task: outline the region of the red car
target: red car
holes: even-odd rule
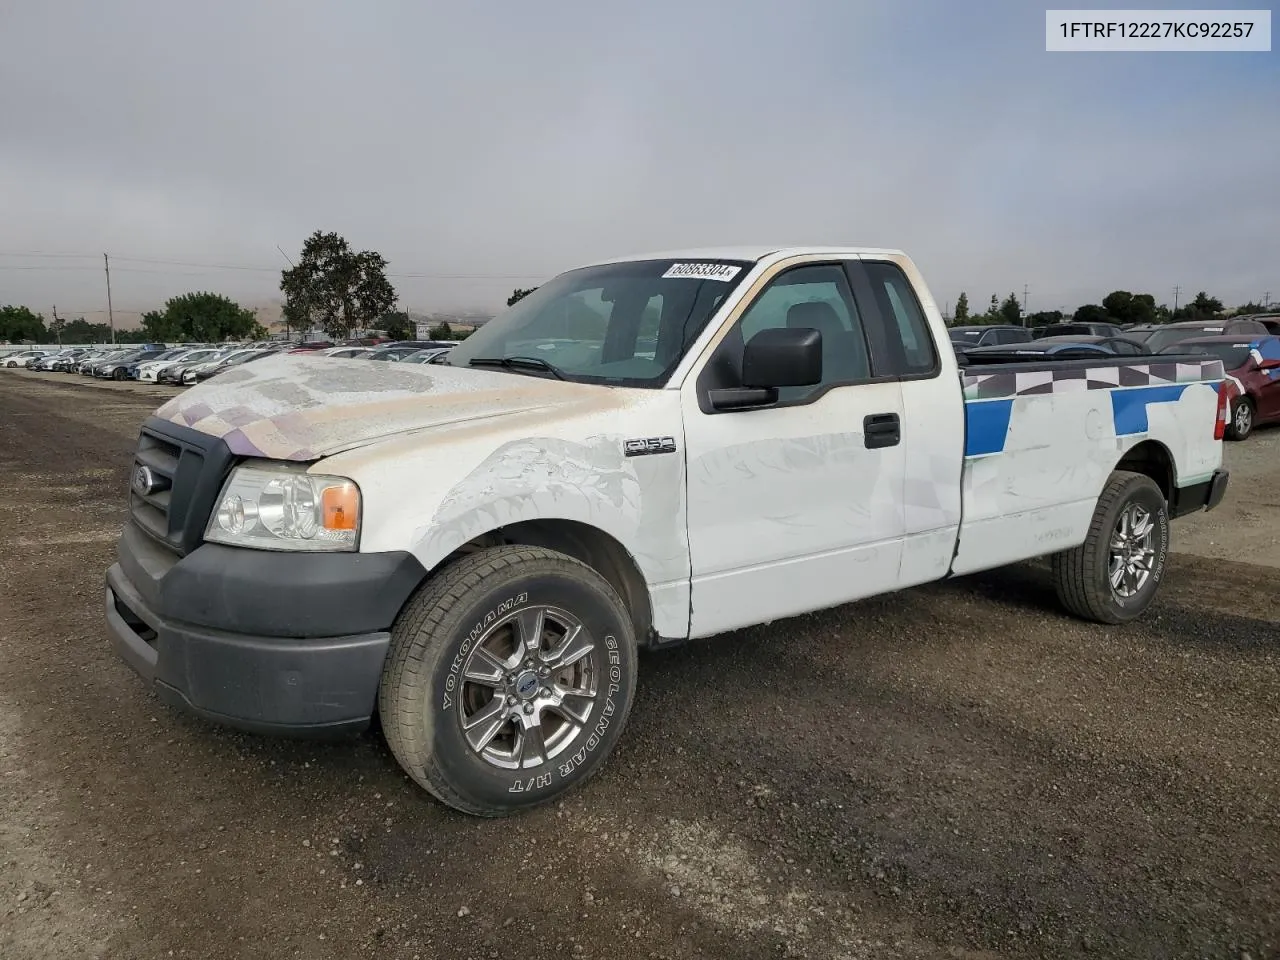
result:
[[[324,340],[326,341],[304,341],[296,345],[287,351],[289,353],[310,353],[335,346],[332,341]]]
[[[1249,436],[1255,425],[1271,422],[1280,422],[1280,336],[1250,337],[1223,335],[1184,340],[1168,348],[1169,353],[1208,353],[1222,360],[1227,377],[1222,387],[1227,393],[1231,413],[1226,435],[1227,439],[1242,440]]]

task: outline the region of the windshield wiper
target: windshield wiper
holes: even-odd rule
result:
[[[506,356],[502,357],[476,357],[467,362],[469,366],[498,366],[513,370],[521,366],[549,371],[555,378],[562,380],[567,379],[563,372],[555,366],[541,358],[526,356]]]

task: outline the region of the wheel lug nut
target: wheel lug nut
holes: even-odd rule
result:
[[[507,696],[505,700],[507,706],[514,706],[516,702],[516,698],[513,696]]]
[[[534,708],[532,703],[528,703],[526,702],[523,708],[523,712],[527,715],[533,713]]]
[[[541,688],[541,695],[544,697],[550,697],[550,689],[545,686]]]
[[[544,666],[538,670],[539,676],[544,677],[548,676],[549,672],[548,668]]]

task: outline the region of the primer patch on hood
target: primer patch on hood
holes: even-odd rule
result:
[[[293,460],[311,460],[393,435],[442,425],[492,418],[546,408],[575,407],[594,408],[608,403],[609,391],[603,388],[501,372],[299,355],[272,356],[225,372],[166,402],[155,415],[223,439],[235,454]]]

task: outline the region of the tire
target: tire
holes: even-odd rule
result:
[[[1255,411],[1253,401],[1247,397],[1240,397],[1231,412],[1231,417],[1225,434],[1226,438],[1235,441],[1245,440],[1252,433],[1255,417]]]
[[[127,371],[123,368],[116,368],[112,374],[112,378],[117,381],[122,381],[128,379]]]
[[[1170,540],[1168,504],[1156,483],[1145,475],[1126,471],[1114,471],[1099,497],[1085,542],[1076,548],[1053,555],[1052,575],[1058,598],[1065,608],[1074,615],[1099,623],[1114,624],[1131,621],[1142,615],[1154,599],[1166,568]],[[1135,536],[1129,544],[1130,555],[1137,559],[1139,543],[1143,552],[1150,548],[1150,557],[1143,557],[1147,577],[1140,581],[1140,574],[1126,573],[1125,552],[1113,550],[1113,539],[1122,534],[1121,524],[1127,513],[1130,521],[1144,514],[1150,519],[1150,536]],[[1120,587],[1113,586],[1111,575],[1118,564],[1122,577]]]
[[[637,662],[634,628],[622,600],[606,580],[591,568],[563,554],[537,547],[507,546],[481,550],[455,562],[422,585],[397,616],[379,690],[379,716],[388,745],[404,771],[444,804],[470,814],[489,817],[505,816],[545,804],[592,777],[610,754],[624,728],[634,696]],[[576,621],[591,647],[569,666],[538,675]],[[542,655],[519,661],[515,637],[534,635]],[[562,697],[566,714],[548,700],[569,685],[580,690],[594,689],[594,698]],[[571,653],[579,653],[585,642],[563,643]],[[463,729],[463,720],[472,720],[470,741]],[[483,683],[467,678],[488,674]],[[537,631],[539,610],[544,628]]]

